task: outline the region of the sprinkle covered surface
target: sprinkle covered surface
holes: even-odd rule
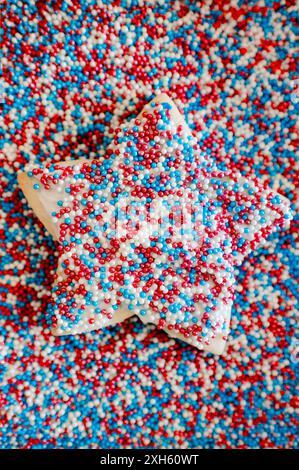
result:
[[[3,222],[1,237],[1,364],[2,447],[293,447],[297,446],[294,389],[297,371],[295,325],[298,308],[298,158],[296,151],[296,109],[298,102],[295,50],[295,5],[290,2],[283,8],[269,2],[260,2],[244,7],[235,2],[192,5],[186,2],[135,2],[129,7],[123,2],[86,2],[71,5],[63,1],[47,5],[23,2],[23,7],[10,5],[3,35],[6,56],[3,60],[4,82],[1,175],[1,215]],[[134,318],[114,327],[77,336],[54,338],[48,328],[49,316],[47,312],[59,249],[32,215],[17,185],[16,172],[27,164],[51,166],[50,175],[59,180],[59,169],[54,163],[83,157],[89,159],[85,174],[97,160],[109,162],[107,155],[123,122],[129,120],[129,129],[134,128],[134,118],[146,103],[161,91],[166,91],[179,105],[195,135],[201,151],[221,174],[214,174],[214,190],[222,175],[237,171],[262,181],[289,199],[295,216],[288,231],[272,234],[265,245],[249,255],[238,269],[230,339],[226,352],[221,358],[213,357],[172,339]],[[234,232],[232,258],[247,254],[243,223],[242,234]],[[135,186],[135,197],[150,197],[156,189],[154,179]],[[226,204],[231,230],[246,212],[230,202]],[[170,171],[164,169],[165,192],[172,190]],[[267,205],[279,206],[281,201],[267,192]],[[70,216],[62,230],[68,235],[73,221]],[[176,182],[175,166],[182,164],[173,160],[170,167]],[[257,207],[259,219],[266,215],[263,207]],[[129,160],[121,172],[131,174]],[[131,155],[135,143],[129,139]],[[235,185],[247,184],[238,178]],[[42,180],[34,189],[40,191]]]

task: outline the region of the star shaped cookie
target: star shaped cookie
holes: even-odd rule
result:
[[[196,140],[174,103],[163,93],[147,105],[138,117],[116,129],[114,138],[104,157],[91,160],[84,159],[29,168],[26,172],[19,174],[19,183],[29,203],[40,220],[59,243],[59,262],[51,306],[54,335],[82,333],[115,324],[135,314],[145,323],[153,323],[171,335],[202,349],[218,354],[222,353],[226,342],[234,293],[234,267],[276,228],[286,226],[291,217],[288,199],[266,188],[255,179],[245,178],[238,173],[221,171],[213,160],[202,153]]]

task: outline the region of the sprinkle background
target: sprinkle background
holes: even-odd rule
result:
[[[299,224],[298,205],[299,165],[297,120],[299,103],[298,52],[296,41],[298,6],[295,1],[147,1],[11,1],[3,8],[2,43],[2,92],[0,218],[0,382],[0,447],[7,448],[87,447],[92,448],[215,448],[298,447],[297,401],[295,394],[299,341],[296,337],[296,322],[299,306]],[[292,200],[295,218],[289,231],[272,235],[265,245],[248,257],[239,270],[230,337],[225,355],[218,358],[172,339],[134,318],[119,326],[79,336],[56,338],[49,333],[46,309],[57,258],[53,241],[34,217],[17,185],[16,172],[28,162],[57,161],[83,156],[92,158],[104,152],[111,139],[113,129],[122,121],[136,115],[158,91],[167,91],[180,107],[199,140],[201,147],[224,167],[232,164],[244,173],[258,176]]]

